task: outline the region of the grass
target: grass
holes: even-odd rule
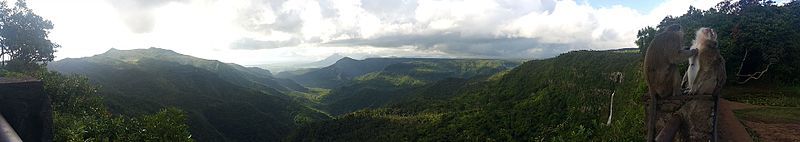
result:
[[[309,88],[309,92],[308,93],[304,92],[300,92],[296,91],[288,92],[287,95],[290,96],[300,98],[311,101],[311,102],[315,103],[319,103],[321,98],[324,96],[328,95],[330,93],[330,89],[318,88]]]
[[[757,105],[769,106],[788,107],[800,107],[800,87],[780,87],[770,86],[766,87],[762,86],[738,86],[732,85],[723,89],[723,97],[728,100],[750,104]]]
[[[738,110],[733,111],[738,118],[744,119],[750,121],[768,123],[800,123],[800,108],[782,107],[763,107],[759,108],[755,108]]]
[[[330,94],[331,89],[319,88],[309,88],[311,94],[315,94],[315,96],[311,100],[318,101],[323,97],[329,94]]]

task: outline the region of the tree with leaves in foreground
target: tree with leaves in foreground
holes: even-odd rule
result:
[[[55,48],[61,47],[48,39],[48,34],[53,28],[53,24],[49,21],[34,13],[27,6],[25,0],[20,0],[16,2],[14,7],[10,7],[6,1],[0,1],[0,69],[4,69],[12,71],[30,71],[38,69],[47,62],[52,61],[54,57]]]

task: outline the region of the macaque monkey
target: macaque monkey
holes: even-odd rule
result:
[[[689,141],[708,141],[712,139],[711,134],[714,121],[711,116],[714,111],[719,92],[726,80],[725,62],[717,46],[716,34],[713,29],[707,28],[701,28],[696,32],[696,36],[692,48],[698,49],[698,54],[690,59],[690,65],[684,78],[688,88],[688,95],[711,95],[715,100],[709,100],[697,99],[688,101],[678,112],[683,116],[689,131]]]
[[[652,142],[655,137],[655,132],[657,105],[656,100],[665,97],[678,95],[682,94],[681,87],[681,76],[678,67],[678,63],[685,62],[688,58],[697,54],[697,50],[683,50],[683,33],[680,25],[671,25],[661,33],[657,34],[651,42],[647,50],[644,61],[644,71],[648,88],[648,94],[650,97],[650,107],[647,114],[648,115],[647,126],[648,131],[647,140]]]
[[[715,58],[719,55],[719,59],[722,61],[722,71],[724,75],[724,61],[724,60],[719,53],[719,50],[716,48],[717,44],[717,35],[712,29],[703,27],[697,30],[695,38],[691,47],[692,50],[699,49],[701,48],[705,50],[705,57]],[[689,66],[683,79],[682,83],[685,88],[687,93],[693,93],[697,91],[694,87],[695,80],[697,77],[699,70],[700,62],[698,58],[699,54],[689,58]],[[715,57],[710,57],[715,55]],[[705,67],[709,67],[708,65]],[[712,59],[710,60],[716,60]]]
[[[678,70],[678,64],[687,60],[687,58],[697,55],[698,50],[684,50],[682,45],[683,41],[683,34],[679,25],[672,25],[655,37],[648,47],[644,62],[644,71],[649,90],[648,93],[652,96],[660,98],[682,94],[681,89],[681,78],[680,73]]]
[[[702,28],[697,31],[697,37],[694,42],[694,46],[697,46],[698,52],[695,58],[697,65],[697,69],[696,78],[688,80],[691,85],[689,94],[706,95],[716,95],[722,87],[726,81],[727,77],[726,78],[725,62],[724,58],[721,56],[719,48],[717,46],[716,33],[711,28]]]

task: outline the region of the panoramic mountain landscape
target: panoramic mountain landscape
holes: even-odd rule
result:
[[[378,1],[252,0],[221,1],[205,0],[155,1],[90,0],[83,4],[49,0],[1,0],[0,5],[0,127],[0,141],[285,141],[687,141],[800,141],[800,33],[800,0],[639,1],[505,0],[492,1],[428,0]]]

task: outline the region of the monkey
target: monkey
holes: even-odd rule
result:
[[[697,61],[698,65],[697,77],[693,81],[691,90],[689,94],[711,95],[719,92],[724,85],[727,79],[725,67],[725,60],[720,53],[720,50],[717,46],[716,33],[711,28],[702,28],[697,32],[699,36],[708,38],[701,42],[701,46],[698,47]]]
[[[695,67],[690,66],[684,78],[689,86],[688,91],[688,95],[708,95],[712,96],[713,100],[703,99],[696,99],[688,101],[684,106],[678,110],[678,114],[682,116],[688,127],[689,141],[708,141],[712,139],[711,135],[714,121],[711,117],[712,109],[716,109],[715,104],[719,96],[718,94],[726,80],[725,60],[721,55],[717,43],[717,35],[713,29],[704,27],[697,30],[695,39],[692,47],[698,50],[697,55],[692,57],[690,61],[695,63]],[[689,72],[694,71],[694,73]]]
[[[698,50],[696,49],[684,50],[681,45],[683,42],[683,33],[679,25],[671,25],[666,30],[661,33],[657,34],[650,44],[647,50],[644,61],[644,71],[649,90],[647,91],[651,96],[655,95],[660,98],[682,94],[680,90],[680,73],[677,68],[677,64],[688,60],[686,59],[697,54]]]
[[[648,141],[653,141],[655,137],[657,108],[657,99],[682,94],[681,89],[681,76],[677,64],[684,61],[688,58],[697,54],[698,50],[686,50],[682,49],[683,37],[683,33],[680,25],[675,24],[668,27],[662,32],[656,35],[649,45],[646,52],[643,66],[647,84],[648,86],[648,94],[650,97],[650,106],[648,115],[647,126],[648,131],[647,138]]]
[[[712,48],[716,48],[717,40],[717,36],[713,29],[704,27],[702,27],[696,31],[695,36],[695,40],[691,43],[693,43],[690,49],[695,50],[699,48],[708,49]],[[683,78],[682,85],[685,89],[687,94],[691,93],[693,89],[694,85],[695,77],[696,79],[699,69],[699,63],[698,59],[699,54],[689,58],[689,64],[686,73]],[[715,54],[708,54],[705,56],[710,56]],[[719,54],[718,48],[716,50],[717,54]],[[706,52],[707,54],[711,52]],[[707,51],[711,50],[706,50]]]

